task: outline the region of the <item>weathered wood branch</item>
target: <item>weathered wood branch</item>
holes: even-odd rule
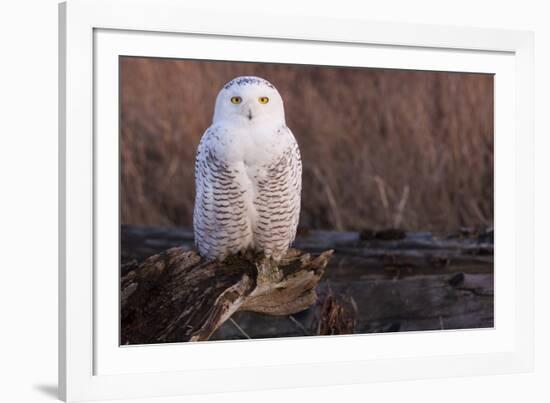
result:
[[[332,254],[332,250],[326,251],[315,257],[292,248],[278,266],[266,259],[249,256],[233,256],[222,262],[206,261],[195,253],[178,247],[150,257],[140,264],[134,263],[125,265],[121,282],[121,344],[136,344],[208,340],[215,331],[237,311],[247,311],[273,315],[289,315],[305,310],[315,303],[317,297],[315,289]]]
[[[492,327],[494,323],[494,306],[493,233],[491,229],[461,229],[451,233],[435,234],[427,232],[407,232],[398,230],[347,232],[312,230],[300,230],[294,246],[315,255],[327,249],[334,250],[322,279],[316,288],[319,297],[317,303],[303,312],[291,315],[275,316],[252,312],[238,311],[211,336],[210,340],[281,337],[326,334],[361,333]],[[175,246],[191,251],[193,244],[193,231],[179,227],[151,227],[122,225],[122,262],[143,262],[145,258]],[[123,276],[138,265],[126,264],[120,269]],[[348,301],[346,312],[334,319],[342,303]],[[334,298],[330,300],[330,289]]]

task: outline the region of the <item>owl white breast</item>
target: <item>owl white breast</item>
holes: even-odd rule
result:
[[[302,168],[298,145],[291,131],[286,125],[282,98],[275,87],[266,80],[256,77],[238,77],[226,84],[219,93],[216,100],[213,122],[203,135],[197,151],[195,170],[196,194],[193,220],[196,245],[201,255],[209,259],[222,260],[232,254],[250,249],[258,251],[277,261],[285,255],[295,236],[299,218]]]

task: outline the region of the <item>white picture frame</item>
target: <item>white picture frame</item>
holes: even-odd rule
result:
[[[59,388],[61,397],[67,401],[176,395],[282,387],[326,385],[497,373],[525,372],[533,369],[533,82],[533,35],[527,32],[311,18],[285,18],[257,13],[218,14],[187,9],[184,4],[168,0],[71,0],[60,5],[60,126],[59,149],[60,163]],[[418,69],[485,72],[495,74],[495,329],[285,339],[214,343],[195,343],[126,347],[118,347],[118,239],[118,173],[117,126],[117,62],[119,55],[208,58],[224,60],[275,61]]]

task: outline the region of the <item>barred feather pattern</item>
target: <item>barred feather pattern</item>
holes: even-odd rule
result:
[[[197,153],[195,168],[196,194],[193,222],[194,226],[196,247],[201,255],[209,259],[223,260],[230,255],[248,250],[255,250],[277,261],[283,257],[294,240],[299,219],[302,165],[298,145],[289,129],[285,125],[276,130],[277,136],[284,138],[283,147],[274,147],[277,152],[270,156],[269,160],[256,165],[248,165],[245,159],[224,160],[223,139],[229,133],[221,133],[223,129],[212,127],[207,131],[201,140]]]
[[[298,145],[295,143],[285,150],[282,156],[268,166],[264,177],[256,177],[257,196],[254,200],[255,208],[258,214],[258,218],[254,227],[254,240],[256,249],[277,261],[285,255],[290,245],[294,241],[299,220],[302,165]]]

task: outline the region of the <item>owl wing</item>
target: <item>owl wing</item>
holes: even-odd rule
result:
[[[239,170],[227,162],[219,159],[213,149],[213,144],[217,139],[216,129],[209,128],[201,140],[197,153],[195,167],[196,194],[193,221],[196,247],[201,255],[209,259],[216,259],[220,260],[243,249],[249,244],[252,237],[251,225],[246,213],[246,203],[245,199],[247,190],[242,185],[239,180]]]
[[[266,167],[266,173],[257,181],[257,194],[254,202],[258,215],[257,221],[254,230],[256,249],[263,251],[266,256],[270,256],[276,260],[280,260],[286,253],[290,245],[294,241],[298,224],[300,211],[302,166],[301,158],[298,144],[289,129],[284,127],[291,139],[289,147],[277,158]]]

